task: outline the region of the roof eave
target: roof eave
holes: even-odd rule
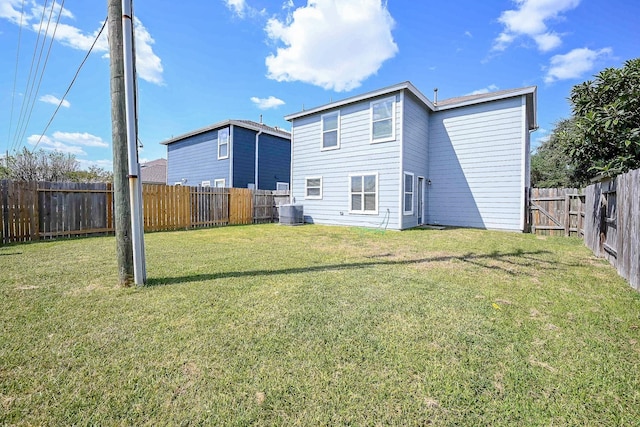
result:
[[[434,111],[434,106],[432,102],[427,99],[411,82],[406,81],[401,83],[390,86],[380,89],[327,104],[322,105],[308,110],[304,110],[299,112],[290,114],[284,117],[285,120],[289,121],[324,111],[341,107],[347,105],[386,95],[404,90],[407,90],[413,94],[429,108]]]
[[[164,141],[160,142],[161,145],[168,145],[193,136],[232,125],[242,127],[250,130],[261,131],[266,134],[268,134],[286,139],[291,139],[290,133],[284,131],[280,132],[276,132],[246,123],[236,120],[228,119],[223,121],[192,131]]]

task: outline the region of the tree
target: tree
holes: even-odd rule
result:
[[[49,152],[42,150],[31,152],[25,146],[21,151],[14,155],[9,157],[5,164],[0,170],[0,176],[9,179],[16,181],[48,181],[105,182],[111,180],[111,173],[94,166],[90,167],[88,171],[82,171],[77,160],[74,155],[51,151]]]
[[[631,169],[640,168],[640,57],[625,62],[621,69],[608,68],[598,73],[593,81],[588,81],[573,87],[570,97],[575,122],[581,137],[568,140],[565,149],[566,154],[571,157],[577,179],[585,183],[591,178],[599,173],[610,176],[626,172]]]
[[[560,120],[555,126],[548,139],[542,143],[531,157],[531,183],[533,187],[545,188],[581,186],[576,177],[575,169],[572,163],[572,159],[566,154],[566,148],[572,141],[581,137],[579,132],[576,126],[574,118]]]

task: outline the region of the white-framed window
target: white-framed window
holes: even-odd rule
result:
[[[289,183],[287,182],[276,182],[276,190],[279,191],[288,191],[289,189]]]
[[[182,186],[182,181],[177,181],[179,182],[174,182],[174,186]]]
[[[322,177],[307,177],[305,180],[305,199],[322,199],[323,190],[322,185],[322,181],[323,181]]]
[[[223,159],[227,159],[229,156],[229,128],[225,128],[218,131],[218,158],[219,160]]]
[[[374,214],[378,213],[378,173],[355,173],[349,175],[349,213]]]
[[[403,213],[406,215],[413,215],[414,197],[414,173],[404,172],[404,192]]]
[[[201,187],[211,187],[211,181],[209,180],[205,180],[201,182]]]
[[[371,117],[371,143],[390,141],[395,140],[395,97],[392,97],[370,102]]]
[[[322,143],[321,150],[327,150],[338,149],[340,145],[340,116],[339,111],[321,115],[322,131]]]
[[[223,179],[215,179],[214,182],[214,187],[217,188],[225,188],[226,186],[226,181],[223,177]]]

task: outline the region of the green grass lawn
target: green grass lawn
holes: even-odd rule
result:
[[[140,289],[118,289],[113,236],[0,247],[0,425],[350,425],[355,426],[410,425],[640,425],[640,296],[605,261],[596,259],[580,240],[465,229],[421,230],[379,233],[361,229],[317,226],[287,227],[271,224],[146,235],[148,286]]]

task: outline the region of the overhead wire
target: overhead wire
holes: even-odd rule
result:
[[[26,132],[33,112],[40,88],[48,62],[52,47],[55,37],[62,13],[62,9],[64,5],[64,0],[62,0],[57,18],[50,40],[45,59],[34,95],[31,101],[31,106],[21,135],[18,141],[22,141]],[[51,11],[49,15],[49,20],[45,34],[45,38],[43,41],[43,48],[49,29],[50,23],[55,5],[57,4],[55,0],[54,1],[51,7]],[[40,58],[42,55],[42,51],[41,49]],[[39,67],[40,60],[39,58],[38,65]]]
[[[36,100],[40,91],[40,86],[42,82],[49,58],[58,27],[62,13],[62,9],[64,6],[64,0],[60,4],[60,11],[58,14],[58,18],[54,27],[53,26],[53,30],[47,51],[47,55],[44,60],[44,62],[36,90],[33,98],[31,101],[31,108],[29,111],[29,115],[28,117],[21,135],[19,141],[23,140],[24,135],[27,131],[27,127],[29,124],[33,110],[36,104]],[[51,11],[53,14],[53,9],[56,3],[55,0],[51,6]],[[48,33],[49,29],[49,24],[47,24],[47,30],[45,33],[45,37]],[[49,20],[51,20],[51,12],[49,15]],[[20,144],[18,144],[18,148],[20,148]],[[38,59],[38,66],[40,62]],[[42,46],[44,47],[44,42]],[[41,54],[42,57],[42,51]]]
[[[81,70],[92,51],[101,35],[108,21],[108,17],[106,16],[102,26],[85,56],[78,68],[71,82],[67,88],[59,103],[41,134],[38,140],[34,145],[33,150],[37,148],[56,115],[76,80]]]
[[[17,47],[16,56],[16,62],[14,74],[13,88],[12,92],[10,117],[8,129],[7,146],[7,152],[9,151],[11,138],[11,131],[13,124],[13,117],[15,101],[15,94],[17,79],[19,62],[21,42],[22,25],[24,13],[24,0],[22,0],[21,7],[19,26]]]
[[[33,55],[31,61],[30,70],[27,79],[25,90],[25,94],[27,93],[30,85],[31,79],[33,72],[33,67],[40,42],[40,38],[47,4],[49,0],[45,0],[39,25],[38,34],[34,48]],[[14,140],[12,144],[12,149],[17,146],[18,140],[17,136],[19,135],[25,115],[24,111],[26,105],[28,101],[23,98],[23,100],[20,111],[18,122],[16,129],[16,134],[14,134]],[[43,43],[44,46],[44,40]]]

